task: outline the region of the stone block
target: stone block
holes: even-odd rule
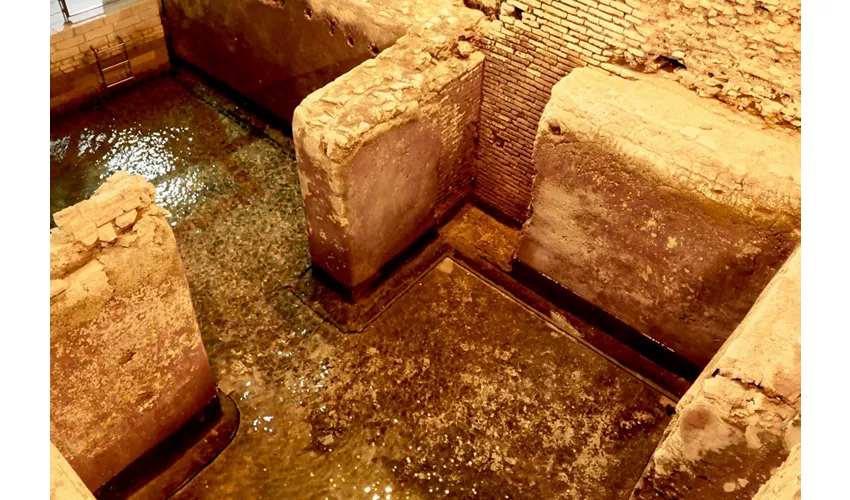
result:
[[[677,405],[677,411],[633,493],[632,500],[663,498],[724,498],[791,499],[799,489],[799,467],[801,388],[801,303],[800,252],[798,248],[792,255],[761,294],[750,312]]]
[[[72,38],[57,42],[52,46],[58,51],[68,49],[72,47],[76,47],[86,41],[85,35],[79,35]]]
[[[61,41],[66,40],[74,36],[75,36],[74,30],[68,26],[68,28],[62,27],[62,29],[55,33],[51,34],[50,38],[51,46]]]
[[[438,222],[447,207],[461,198],[448,192],[468,190],[470,175],[457,175],[465,166],[473,145],[467,115],[477,116],[477,106],[469,106],[465,88],[480,89],[481,52],[458,52],[459,42],[481,16],[480,12],[470,10],[461,18],[445,16],[417,33],[402,37],[397,44],[307,97],[294,112],[293,131],[313,262],[345,287],[354,288],[368,282],[392,259]],[[470,84],[463,83],[470,74],[476,75]]]
[[[705,365],[748,311],[755,299],[799,241],[800,213],[800,141],[797,132],[773,129],[755,118],[737,114],[716,101],[702,99],[667,79],[651,75],[622,79],[592,68],[576,69],[556,85],[540,121],[533,155],[535,172],[531,219],[525,224],[516,258],[700,367]]]
[[[80,51],[78,46],[73,46],[63,50],[58,50],[50,54],[50,59],[51,63],[55,62],[62,61],[79,53]]]
[[[104,18],[94,18],[96,19],[87,20],[80,23],[74,25],[73,31],[74,35],[80,35],[85,34],[93,30],[103,27],[105,24]]]
[[[91,43],[101,37],[104,37],[113,32],[113,27],[110,25],[103,25],[85,33],[85,37],[86,41]]]
[[[117,31],[137,24],[141,22],[142,18],[138,15],[135,15],[122,19],[116,22],[112,25],[113,30]],[[151,12],[156,12],[155,10]]]
[[[132,7],[133,14],[141,14],[152,10],[158,12],[160,7],[160,2],[154,0],[150,0],[140,5]]]
[[[158,18],[160,15],[158,4],[143,11],[139,14],[141,20],[146,20],[152,18]]]
[[[51,301],[50,305],[51,389],[51,439],[92,492],[184,424],[215,397],[215,387],[195,317],[188,284],[173,233],[164,217],[165,211],[154,204],[155,189],[142,178],[121,171],[108,179],[90,199],[56,214],[57,227],[51,231]],[[72,228],[87,227],[106,218],[94,235],[102,241],[88,244],[88,234],[72,232]]]
[[[396,125],[365,144],[347,164],[322,166],[306,155],[299,162],[301,179],[309,179],[309,191],[305,188],[305,205],[310,225],[310,244],[313,261],[327,271],[342,284],[353,287],[373,276],[388,260],[402,251],[428,228],[430,212],[436,200],[438,152],[440,143],[439,130],[429,119],[418,119]],[[330,190],[334,178],[344,180],[343,194],[335,196]],[[336,213],[334,207],[344,204],[344,215]]]

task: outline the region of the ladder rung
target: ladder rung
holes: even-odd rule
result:
[[[106,88],[110,88],[116,86],[120,84],[134,79],[134,75],[130,75],[130,76],[119,81],[109,84],[106,85]]]
[[[130,60],[124,60],[117,63],[109,66],[102,69],[103,72],[107,71],[120,66],[131,63],[130,62]]]
[[[108,46],[102,49],[92,49],[99,55],[122,47],[126,44],[123,42],[120,43],[112,46]]]

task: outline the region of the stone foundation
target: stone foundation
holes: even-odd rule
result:
[[[154,204],[155,188],[141,177],[119,172],[110,177],[89,199],[54,214],[57,227],[51,230],[50,288],[51,378],[51,439],[90,490],[94,490],[176,430],[215,397],[215,387],[195,317],[187,280],[171,229],[164,217],[165,211]]]
[[[521,233],[517,259],[699,366],[704,366],[745,315],[756,298],[799,241],[800,213],[800,146],[798,133],[769,127],[760,120],[733,112],[718,102],[700,98],[675,83],[649,74],[632,81],[589,68],[577,69],[555,86],[539,125],[533,158],[536,171],[531,217]]]
[[[760,296],[753,308],[705,369],[700,377],[677,405],[677,412],[632,495],[632,500],[655,498],[707,498],[715,499],[793,498],[799,489],[799,456],[801,399],[800,254],[798,249],[788,260]]]
[[[483,53],[473,51],[474,24],[481,18],[481,12],[465,9],[438,14],[423,26],[415,27],[391,48],[307,97],[295,111],[293,126],[301,185],[308,223],[312,259],[342,285],[353,288],[373,278],[380,269],[435,224],[471,190],[472,174],[470,168],[478,110]]]

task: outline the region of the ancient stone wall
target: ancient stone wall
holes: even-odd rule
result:
[[[92,492],[177,429],[215,397],[215,387],[195,317],[188,284],[173,234],[164,216],[164,210],[154,204],[155,188],[141,177],[119,172],[110,177],[89,199],[54,214],[57,227],[51,230],[50,289],[51,439]]]
[[[800,0],[566,0],[507,0],[498,8],[482,9],[494,12],[494,19],[482,27],[486,55],[479,149],[476,169],[477,195],[484,201],[520,222],[528,218],[533,172],[531,157],[537,124],[553,85],[576,67],[593,66],[615,74],[627,74],[624,68],[661,73],[704,96],[718,98],[731,106],[760,116],[768,121],[796,128],[800,127]]]
[[[801,393],[801,319],[800,249],[792,255],[759,297],[752,309],[678,404],[677,411],[632,495],[632,500],[664,498],[759,499],[794,498],[799,492],[799,464]]]
[[[535,175],[531,217],[522,231],[516,259],[603,309],[698,366],[704,366],[738,324],[762,290],[799,241],[800,215],[800,144],[797,132],[766,125],[763,120],[734,111],[717,101],[699,97],[674,82],[654,74],[631,81],[594,68],[581,68],[574,71],[553,88],[552,97],[542,116],[533,153]]]
[[[131,66],[138,79],[164,72],[171,67],[160,12],[160,2],[156,0],[135,0],[104,6],[104,14],[77,24],[72,24],[51,35],[50,50],[51,74],[51,112],[60,112],[79,105],[103,92],[103,86],[92,48],[100,49],[116,44],[118,36],[125,41]],[[111,64],[107,61],[104,66]]]
[[[414,20],[413,14],[424,0],[400,0],[384,2],[371,2],[308,0],[236,0],[224,2],[209,0],[164,0],[165,11],[174,54],[203,70],[287,121],[291,121],[294,109],[306,96],[388,47],[404,34]],[[432,1],[433,5],[450,2]]]
[[[435,14],[428,22],[416,26],[389,49],[307,97],[296,110],[293,125],[302,191],[309,227],[312,260],[342,284],[353,288],[369,279],[390,260],[436,223],[470,191],[472,177],[470,155],[474,147],[475,125],[479,112],[482,54],[473,50],[474,27],[482,13],[462,8]]]

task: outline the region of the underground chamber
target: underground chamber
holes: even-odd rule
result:
[[[799,3],[782,1],[766,14],[745,7],[713,15],[688,1],[671,10],[655,2],[375,2],[119,0],[51,26],[51,487],[69,498],[784,498],[799,491],[800,413],[800,240]],[[712,44],[730,28],[718,16],[756,34],[781,21],[780,30],[755,41],[756,49]],[[770,51],[784,48],[769,68],[744,50]],[[762,96],[756,85],[788,95],[779,102]]]

